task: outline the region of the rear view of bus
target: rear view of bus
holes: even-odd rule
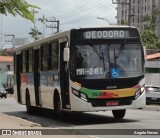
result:
[[[139,32],[136,28],[128,27],[109,27],[107,28],[97,28],[79,29],[75,29],[71,30],[70,47],[70,57],[69,68],[70,80],[69,84],[70,94],[70,99],[71,109],[74,111],[99,111],[112,110],[114,117],[119,119],[124,117],[126,109],[139,108],[144,107],[146,103],[145,99],[144,86],[144,56],[143,47],[141,43]]]

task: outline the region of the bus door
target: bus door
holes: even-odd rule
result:
[[[17,94],[18,102],[21,103],[22,102],[21,95],[21,54],[15,55],[16,57],[16,63],[15,61],[16,65],[16,78],[17,90]]]
[[[39,58],[39,54],[40,50],[38,49],[34,49],[34,82],[35,96],[36,105],[38,106],[41,105],[40,102],[40,90],[39,92],[40,84],[40,69]]]
[[[62,104],[62,108],[65,109],[70,109],[70,105],[69,92],[69,73],[68,68],[67,66],[68,62],[65,62],[64,59],[63,55],[64,49],[66,46],[67,42],[64,42],[60,43],[60,82],[61,92]]]

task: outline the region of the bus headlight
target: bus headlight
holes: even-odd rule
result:
[[[84,93],[80,93],[80,92],[72,88],[72,93],[79,98],[85,101],[87,101],[87,97]]]
[[[74,89],[72,89],[72,93],[79,97],[80,95],[79,96],[79,91],[78,91]]]
[[[81,98],[81,99],[87,101],[87,96],[85,94],[81,93],[80,92]]]
[[[136,91],[135,95],[135,99],[137,99],[144,91],[144,87],[142,87]]]
[[[141,94],[141,90],[140,89],[136,91],[135,95],[135,99],[137,99]]]

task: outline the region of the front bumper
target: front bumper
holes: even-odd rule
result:
[[[137,99],[131,100],[133,101],[129,104],[124,105],[112,106],[107,106],[104,104],[100,106],[92,106],[94,105],[90,102],[87,102],[79,98],[72,94],[71,99],[72,97],[71,103],[72,101],[71,106],[72,104],[71,109],[73,111],[80,111],[84,112],[91,111],[99,111],[114,110],[129,109],[133,109],[142,108],[146,106],[146,98],[145,93],[142,93]],[[125,103],[125,100],[124,101]]]

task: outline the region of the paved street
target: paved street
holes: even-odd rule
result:
[[[160,127],[160,106],[156,106],[152,105],[148,106],[144,109],[131,110],[127,110],[126,117],[122,120],[115,120],[112,115],[111,111],[104,112],[82,113],[65,113],[63,118],[59,118],[56,114],[54,114],[50,111],[46,110],[38,111],[36,114],[32,115],[28,115],[26,112],[25,106],[17,104],[17,103],[13,98],[10,98],[6,99],[0,99],[0,107],[1,113],[21,118],[32,122],[35,124],[40,124],[38,125],[34,125],[37,127],[41,126],[46,128],[63,129],[68,129],[72,130],[73,131],[66,131],[67,134],[80,134],[82,133],[77,131],[80,129],[86,129],[84,130],[93,129],[104,129],[104,131],[110,129],[116,133],[116,129],[125,129],[127,132],[127,129],[159,129]],[[93,136],[91,131],[90,137],[103,138],[108,136],[105,135],[97,135],[99,134]],[[123,137],[120,135],[121,136],[114,135],[116,136],[111,136],[114,137]],[[134,135],[130,137],[138,137]],[[72,129],[76,129],[78,130],[74,131]],[[156,137],[160,137],[158,136],[153,136]],[[140,137],[144,137],[146,136],[142,136]]]

